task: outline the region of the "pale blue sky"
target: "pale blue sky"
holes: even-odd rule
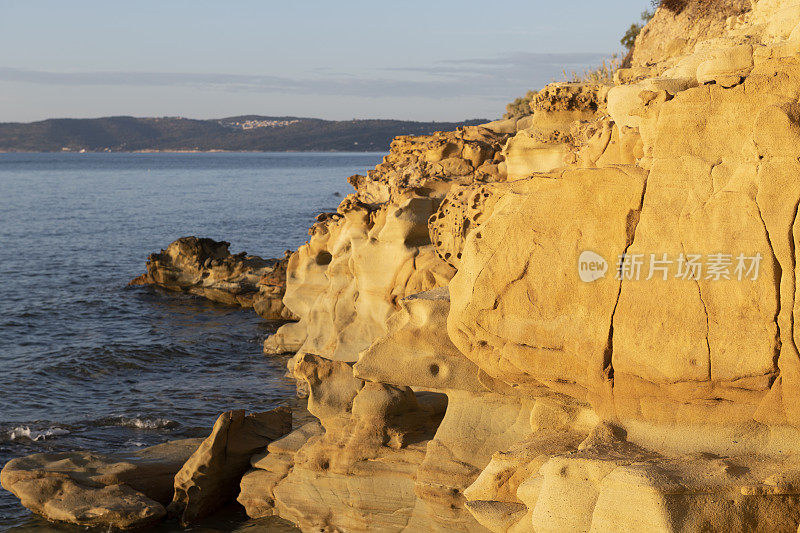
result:
[[[458,120],[471,117],[496,118],[510,99],[560,77],[563,68],[581,70],[622,49],[618,41],[625,30],[649,4],[649,0],[503,0],[496,2],[465,0],[354,1],[156,0],[0,0],[0,122],[37,120],[52,117],[88,117],[112,115],[156,116],[175,115],[197,118],[213,118],[242,114],[311,116],[330,119],[387,118],[418,120]]]

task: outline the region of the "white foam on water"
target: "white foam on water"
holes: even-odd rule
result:
[[[148,430],[169,429],[178,425],[175,421],[164,418],[152,417],[128,417],[120,416],[111,419],[107,419],[101,422],[101,425],[109,425],[114,426]]]
[[[26,426],[19,426],[9,432],[9,440],[20,440],[43,441],[51,438],[70,434],[70,431],[66,429],[58,427],[54,427],[41,430],[33,430]]]

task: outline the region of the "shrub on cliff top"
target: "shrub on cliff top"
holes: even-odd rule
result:
[[[563,71],[563,81],[590,83],[613,83],[614,72],[624,64],[615,53],[609,61],[605,61],[597,67],[578,72],[571,72]],[[503,117],[507,119],[520,118],[531,114],[530,104],[537,91],[528,91],[525,95],[517,98],[506,106],[506,112]],[[621,42],[629,51],[629,55],[637,36],[645,24],[653,17],[653,12],[646,11],[641,14],[641,23],[633,23],[621,40]],[[659,2],[653,0],[654,4]]]
[[[530,103],[537,93],[536,91],[529,90],[524,96],[516,98],[514,101],[506,105],[506,112],[503,117],[507,119],[513,118],[517,119],[531,114]]]
[[[689,2],[688,0],[652,0],[652,4],[654,8],[662,7],[676,14],[682,12]]]
[[[631,25],[619,42],[629,51],[633,48],[636,38],[644,27],[654,16],[654,12],[650,11],[645,11],[641,13],[641,22],[631,24]]]
[[[621,61],[615,53],[610,60],[604,60],[601,65],[594,68],[587,69],[581,72],[574,71],[568,72],[566,70],[562,71],[562,79],[557,81],[576,83],[603,84],[612,84],[614,74],[621,64]],[[538,94],[537,91],[528,91],[525,95],[514,100],[506,106],[506,112],[503,118],[510,119],[518,119],[533,113],[530,106],[532,100]]]
[[[671,12],[676,15],[680,14],[689,9],[688,15],[703,17],[716,14],[722,14],[729,16],[732,14],[740,14],[748,11],[752,8],[752,4],[751,0],[651,0],[651,3],[654,8],[662,8]]]

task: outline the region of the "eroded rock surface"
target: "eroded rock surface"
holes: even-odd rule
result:
[[[127,529],[139,528],[155,524],[166,516],[165,506],[172,500],[174,476],[197,448],[202,439],[188,439],[154,446],[128,455],[112,455],[89,452],[74,452],[37,454],[8,461],[0,474],[2,486],[17,496],[25,507],[49,520],[67,522],[83,526],[112,527]]]
[[[251,458],[237,497],[251,516],[280,515],[308,531],[560,532],[565,531],[797,531],[800,517],[800,371],[797,281],[800,187],[800,3],[788,0],[704,2],[684,0],[664,3],[637,42],[630,67],[617,71],[613,84],[561,83],[547,85],[531,99],[531,115],[429,136],[397,138],[385,160],[366,176],[350,177],[356,192],[344,199],[336,213],[320,214],[307,243],[288,259],[284,305],[300,318],[265,341],[266,352],[295,351],[288,368],[308,391],[308,411],[320,421],[301,426]]]
[[[301,319],[298,323],[285,325],[265,342],[265,351],[309,353],[343,361],[356,362],[359,353],[386,330],[386,319],[398,309],[400,299],[415,293],[446,285],[455,272],[451,264],[439,257],[430,237],[428,221],[451,188],[476,182],[489,183],[506,179],[501,149],[508,136],[488,127],[470,126],[458,131],[419,137],[397,137],[383,162],[365,176],[356,175],[348,179],[357,191],[343,199],[336,213],[320,215],[316,224],[309,230],[310,240],[289,259],[285,305]]]
[[[138,529],[153,526],[169,517],[179,519],[182,525],[189,525],[211,513],[237,497],[241,480],[254,455],[263,453],[269,443],[291,432],[291,411],[284,406],[267,412],[247,414],[241,410],[222,413],[207,439],[189,439],[174,441],[126,454],[105,454],[83,451],[31,455],[9,461],[0,473],[0,484],[17,496],[25,507],[49,520],[99,528]]]
[[[147,262],[147,272],[131,281],[129,285],[155,285],[169,290],[188,292],[220,303],[254,309],[263,318],[271,320],[294,320],[294,315],[283,305],[282,300],[285,289],[286,269],[291,253],[287,252],[285,258],[266,260],[256,256],[249,256],[244,252],[234,255],[229,252],[230,243],[206,238],[182,237],[169,245],[165,250],[150,255]]]

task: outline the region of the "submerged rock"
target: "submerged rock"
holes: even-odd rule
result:
[[[93,451],[37,454],[8,461],[0,474],[2,486],[20,498],[22,505],[50,520],[67,522],[83,526],[112,527],[127,529],[144,527],[160,521],[166,516],[165,506],[172,500],[174,476],[197,448],[202,439],[187,439],[158,445],[129,454],[100,454]]]
[[[308,389],[308,411],[319,420],[302,426],[250,457],[267,439],[230,448],[243,415],[227,414],[177,477],[174,508],[189,522],[235,492],[232,487],[243,471],[238,499],[252,517],[279,515],[310,531],[560,532],[565,531],[797,531],[800,517],[800,334],[797,324],[800,181],[800,13],[796,0],[687,1],[665,1],[639,39],[629,67],[616,72],[614,83],[555,83],[531,98],[531,115],[424,137],[399,137],[382,163],[366,175],[349,178],[356,192],[343,199],[336,213],[319,215],[306,244],[286,262],[285,305],[300,318],[265,341],[265,351],[295,351],[288,370]],[[250,294],[260,262],[229,258],[226,246],[180,241],[153,260],[152,281],[209,294]],[[154,520],[163,509],[143,487],[85,483],[71,503],[83,519],[94,500],[107,500],[108,515]],[[41,512],[64,512],[52,495],[74,490],[83,477],[21,462],[2,477]]]
[[[286,268],[291,252],[287,252],[283,259],[266,259],[255,256],[248,256],[243,252],[232,256],[228,249],[231,243],[193,236],[180,238],[159,253],[151,254],[147,262],[147,272],[131,281],[129,285],[155,285],[173,291],[184,291],[224,304],[252,308],[263,318],[271,320],[294,320],[294,316],[282,303],[286,280]]]
[[[9,461],[0,473],[0,484],[17,496],[25,507],[49,520],[94,527],[136,529],[154,525],[172,515],[186,525],[213,512],[237,497],[241,478],[250,465],[251,457],[291,430],[291,412],[285,406],[270,411],[246,415],[242,410],[223,413],[216,422],[210,436],[205,439],[188,439],[169,442],[127,454],[105,454],[83,451],[31,455]]]

